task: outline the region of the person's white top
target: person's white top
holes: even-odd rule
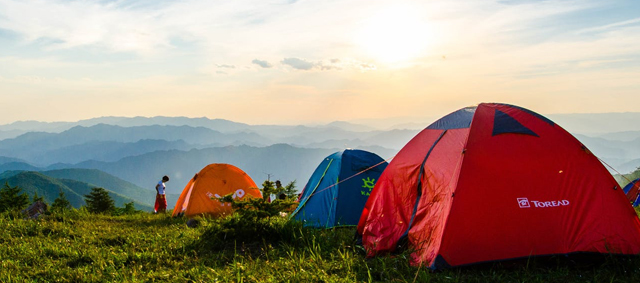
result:
[[[165,191],[166,187],[164,183],[161,181],[160,180],[157,186],[159,195],[160,194],[161,195],[165,195]]]

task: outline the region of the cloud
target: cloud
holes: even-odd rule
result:
[[[309,70],[316,69],[324,71],[337,70],[337,71],[349,69],[353,69],[361,71],[372,71],[378,69],[374,64],[360,61],[352,59],[339,59],[335,58],[313,62],[298,58],[286,58],[281,61],[282,64],[290,66],[298,70]]]
[[[378,68],[374,65],[369,63],[360,63],[358,66],[361,71],[372,71],[377,69]]]
[[[233,65],[221,64],[217,64],[215,65],[219,68],[224,68],[233,69],[236,67]]]
[[[273,67],[273,65],[266,61],[255,59],[251,61],[253,62],[252,63],[257,65],[263,68],[269,68]]]
[[[72,49],[80,47],[101,48],[97,51],[122,52],[134,52],[140,54],[153,54],[165,51],[174,51],[181,47],[174,44],[177,40],[181,45],[188,44],[207,47],[213,45],[224,46],[225,50],[230,46],[244,46],[248,38],[253,38],[254,29],[244,29],[248,27],[265,26],[272,17],[277,17],[280,12],[294,9],[296,5],[279,5],[292,3],[288,0],[258,1],[253,0],[217,1],[189,0],[179,1],[88,1],[42,0],[27,1],[13,0],[0,0],[0,29],[8,30],[20,35],[21,39],[28,44],[36,44],[48,50]],[[221,36],[226,39],[224,43],[220,43]],[[232,48],[230,52],[238,52]]]
[[[633,25],[640,24],[640,18],[634,18],[634,19],[618,22],[613,23],[597,27],[589,28],[579,31],[578,34],[582,34],[594,32],[598,32],[607,31],[612,29],[617,28]]]
[[[286,58],[281,61],[282,64],[291,66],[295,69],[302,70],[310,70],[316,67],[316,63],[310,62],[302,59],[296,58]]]

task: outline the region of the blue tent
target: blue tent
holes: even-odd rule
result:
[[[632,181],[623,188],[624,193],[627,194],[629,193],[631,189],[635,186],[640,186],[640,178],[639,178]],[[634,200],[635,201],[631,204],[635,207],[637,207],[640,203],[640,195]]]
[[[357,225],[364,206],[376,181],[384,170],[388,163],[376,154],[361,150],[348,149],[333,154],[325,158],[316,169],[303,189],[299,205],[290,217],[304,222],[306,226],[322,228]]]

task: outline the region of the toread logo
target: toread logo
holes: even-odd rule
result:
[[[533,207],[538,208],[545,208],[554,207],[567,206],[571,203],[567,200],[545,201],[534,201],[536,200],[529,201],[528,198],[517,198],[517,201],[520,208],[528,208],[532,207],[531,204],[533,204]]]
[[[526,198],[517,198],[518,204],[520,208],[529,208],[530,206],[529,200]]]

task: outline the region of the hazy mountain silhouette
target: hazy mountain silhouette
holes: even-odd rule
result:
[[[100,117],[72,122],[56,122],[18,121],[10,124],[0,125],[0,132],[15,131],[11,134],[39,131],[44,132],[61,132],[77,126],[89,127],[100,124],[106,124],[127,127],[158,125],[203,127],[222,132],[229,133],[241,131],[250,131],[260,134],[276,130],[287,136],[291,136],[302,127],[311,129],[331,127],[351,131],[361,131],[403,129],[421,130],[440,117],[426,115],[429,117],[404,117],[361,119],[350,121],[336,121],[324,125],[308,126],[268,125],[253,125],[222,119],[175,117],[158,116],[154,117]],[[589,134],[597,134],[613,132],[634,131],[640,131],[640,112],[626,112],[624,113],[594,113],[542,114],[559,124],[572,133]]]
[[[0,172],[3,172],[11,170],[30,171],[38,171],[40,168],[29,164],[24,162],[6,162],[8,163],[4,163],[0,164]]]
[[[624,174],[634,170],[640,165],[640,137],[629,141],[613,140],[600,137],[591,137],[583,135],[575,135],[584,145],[600,159],[606,162],[607,169],[611,171],[617,171]]]
[[[78,145],[68,146],[48,151],[39,155],[29,155],[23,156],[38,164],[69,163],[77,163],[88,160],[109,161],[116,161],[124,157],[137,155],[160,150],[169,150],[173,149],[180,150],[188,150],[194,147],[181,140],[177,141],[153,140],[141,140],[133,143],[126,143],[110,141],[93,141]]]
[[[261,126],[263,130],[267,129],[273,139],[249,132],[223,133],[202,127],[180,126],[140,126],[126,127],[103,124],[98,124],[90,127],[76,126],[60,133],[30,132],[15,138],[0,141],[0,155],[18,158],[36,166],[47,166],[57,163],[73,164],[87,161],[97,161],[112,162],[123,158],[161,150],[176,150],[187,151],[191,149],[198,149],[231,145],[267,146],[278,142],[292,144],[298,147],[335,149],[354,148],[374,148],[395,152],[386,156],[393,156],[417,131],[407,130],[355,132],[329,126],[312,127],[298,126],[293,127]],[[342,122],[336,124],[363,130],[369,129]],[[276,129],[286,129],[285,132],[299,134],[292,136],[283,136],[288,134]],[[22,170],[31,170],[27,166]]]
[[[89,127],[78,126],[60,133],[31,132],[12,139],[0,140],[0,155],[23,159],[33,163],[46,165],[56,162],[76,162],[94,159],[110,161],[126,156],[166,149],[187,149],[208,146],[216,146],[238,144],[264,145],[270,143],[267,139],[256,134],[242,132],[231,134],[225,134],[202,127],[178,126],[149,126],[125,127],[101,124]]]
[[[24,160],[21,160],[16,158],[10,157],[0,156],[0,164],[3,164],[11,162],[24,162]]]
[[[545,116],[554,121],[568,131],[575,134],[596,135],[607,133],[630,131],[640,131],[640,112],[626,112],[624,113],[584,113],[562,114],[550,114]]]
[[[635,140],[640,139],[640,131],[624,131],[622,132],[615,132],[603,134],[596,136],[598,137],[610,140],[627,141],[631,141]],[[637,122],[640,124],[640,121]]]
[[[51,122],[29,121],[19,121],[5,125],[0,125],[0,131],[43,132],[50,132],[55,133],[65,131],[77,126],[91,127],[100,124],[105,124],[125,127],[144,126],[158,125],[179,126],[187,125],[195,127],[204,127],[221,131],[230,132],[237,131],[249,128],[250,125],[245,124],[222,119],[195,118],[179,117],[165,117],[161,116],[153,117],[121,117],[107,116],[88,119],[75,122]]]

